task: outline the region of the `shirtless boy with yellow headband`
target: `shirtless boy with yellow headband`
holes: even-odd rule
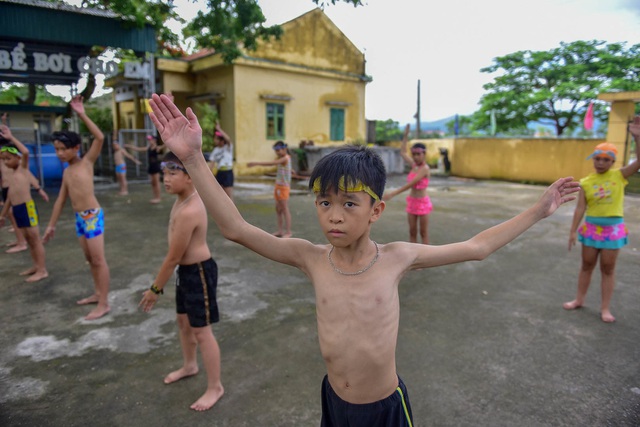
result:
[[[308,276],[315,290],[318,333],[321,351],[328,373],[322,384],[322,426],[411,426],[413,422],[406,388],[397,375],[395,355],[400,309],[398,287],[401,279],[408,271],[485,258],[555,211],[559,206],[575,198],[578,184],[569,177],[560,179],[550,186],[536,204],[514,218],[480,233],[468,241],[439,246],[400,242],[378,244],[370,239],[371,226],[380,218],[385,208],[382,197],[386,180],[384,165],[374,151],[362,146],[351,146],[336,150],[319,161],[310,178],[310,186],[316,195],[315,204],[319,223],[330,244],[315,244],[299,238],[280,239],[246,222],[211,174],[201,150],[202,132],[196,116],[189,107],[184,116],[167,96],[153,95],[151,117],[168,147],[182,160],[208,211],[226,238],[239,243],[269,259],[298,268]]]

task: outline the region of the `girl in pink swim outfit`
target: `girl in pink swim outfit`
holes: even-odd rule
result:
[[[383,200],[389,200],[398,194],[410,189],[410,192],[406,199],[407,203],[406,211],[408,215],[410,242],[414,243],[418,242],[417,237],[419,232],[423,244],[428,244],[428,216],[433,208],[431,201],[427,193],[430,175],[430,169],[426,162],[426,148],[424,144],[420,143],[414,144],[411,148],[411,157],[407,153],[408,136],[410,127],[407,125],[404,132],[401,149],[401,155],[407,164],[411,166],[411,170],[407,176],[407,184],[399,188],[384,195]]]

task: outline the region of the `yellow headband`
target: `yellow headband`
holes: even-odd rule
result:
[[[359,181],[357,181],[355,185],[346,188],[344,183],[346,178],[344,176],[339,179],[339,189],[346,192],[364,192],[371,196],[375,201],[380,201],[379,196],[368,186]],[[319,177],[314,181],[313,187],[313,191],[316,195],[320,192],[321,186],[321,178]]]

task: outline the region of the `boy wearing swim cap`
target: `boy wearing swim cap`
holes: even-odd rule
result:
[[[327,370],[322,387],[322,426],[412,426],[413,422],[407,390],[396,371],[396,345],[399,326],[400,306],[398,288],[401,279],[408,271],[485,258],[514,239],[541,219],[551,214],[561,205],[573,199],[578,185],[570,177],[560,179],[548,188],[536,204],[516,217],[483,232],[465,242],[436,246],[404,242],[378,244],[370,239],[371,227],[381,216],[386,206],[382,198],[386,180],[386,172],[381,159],[374,151],[363,146],[349,146],[336,150],[319,161],[311,174],[309,186],[315,192],[315,205],[319,223],[329,243],[317,244],[299,238],[285,239],[278,238],[246,222],[211,174],[201,151],[202,131],[193,110],[187,109],[185,117],[167,96],[153,95],[151,118],[168,146],[182,160],[203,200],[208,211],[226,238],[243,245],[266,258],[298,268],[308,276],[315,290],[318,335],[321,351]]]

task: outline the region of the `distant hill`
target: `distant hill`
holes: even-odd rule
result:
[[[455,120],[455,116],[449,116],[451,117],[444,118],[439,120],[426,122],[421,122],[420,124],[421,132],[430,131],[439,131],[446,132],[446,123],[451,122],[449,121]],[[416,123],[410,123],[410,127],[411,131],[415,131],[416,127]],[[403,130],[405,125],[403,125],[399,127]]]

